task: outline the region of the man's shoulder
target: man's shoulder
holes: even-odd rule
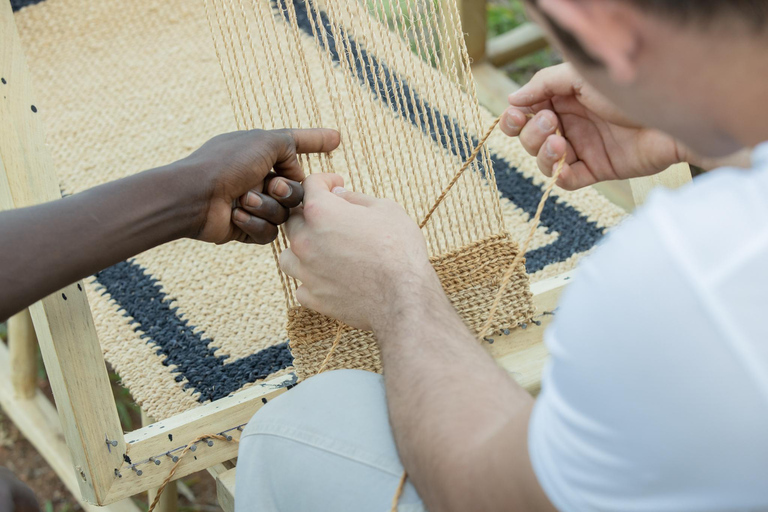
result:
[[[743,305],[752,288],[765,287],[761,276],[750,270],[750,258],[768,257],[768,224],[768,171],[759,171],[721,169],[678,190],[665,190],[654,193],[647,204],[610,233],[596,250],[580,264],[575,280],[564,293],[559,314],[552,333],[578,334],[567,338],[582,341],[597,352],[607,350],[619,332],[625,340],[634,340],[641,351],[654,342],[663,343],[669,337],[693,339],[692,330],[714,328],[713,319],[726,315],[738,304]],[[727,280],[731,289],[725,291],[717,281]],[[701,301],[705,289],[712,300]],[[596,339],[601,339],[609,346],[598,346]],[[550,336],[551,343],[556,344],[555,337]]]
[[[768,180],[758,172],[720,170],[680,190],[655,193],[649,203],[610,234],[595,253],[586,258],[572,284],[566,290],[555,319],[546,336],[551,355],[529,431],[529,450],[536,475],[550,499],[562,510],[657,510],[665,499],[669,510],[694,510],[714,506],[719,509],[764,509],[764,484],[751,477],[768,471],[768,442],[764,442],[768,418],[764,405],[768,390],[768,353],[762,349],[766,331],[760,310],[768,268],[762,264],[768,235]]]
[[[678,190],[660,190],[653,193],[647,205],[636,213],[638,223],[647,224],[658,236],[658,242],[692,272],[700,274],[708,274],[729,263],[738,252],[768,231],[768,169],[747,169],[721,168],[698,178],[692,183]]]

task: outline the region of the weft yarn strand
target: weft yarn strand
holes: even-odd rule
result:
[[[344,329],[344,325],[341,321],[337,321],[337,332],[334,340],[316,375],[322,373],[326,368],[330,361],[332,356],[337,348],[340,342]]]
[[[447,196],[450,191],[458,181],[464,173],[472,164],[476,159],[488,139],[500,121],[502,116],[499,116],[492,124],[472,152],[468,158],[439,196],[432,207],[418,226],[423,229],[437,209]]]

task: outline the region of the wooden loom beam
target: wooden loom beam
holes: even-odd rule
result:
[[[503,34],[490,38],[487,42],[487,58],[489,62],[495,66],[501,67],[520,58],[535,52],[548,46],[548,42],[542,29],[534,23],[529,22],[521,25]]]
[[[64,432],[79,478],[80,491],[88,502],[102,502],[113,480],[112,469],[121,459],[122,431],[117,414],[106,369],[85,293],[81,284],[75,283],[31,306],[30,311],[57,404]],[[9,2],[1,2],[0,7],[0,77],[4,78],[0,86],[0,159],[2,163],[0,183],[0,209],[23,207],[61,198],[50,152],[45,145],[42,124],[35,102],[31,80]],[[108,450],[104,437],[117,441],[117,446]]]
[[[8,319],[8,343],[11,362],[10,366],[11,378],[15,394],[19,398],[29,399],[35,396],[37,376],[37,340],[29,309],[25,310]]]
[[[170,472],[173,465],[171,457],[167,456],[167,452],[178,455],[185,446],[201,435],[223,433],[239,440],[240,431],[236,427],[244,426],[263,404],[286,391],[286,385],[294,381],[293,375],[286,375],[254,386],[229,396],[141,428],[125,435],[125,442],[131,463],[123,462],[118,467],[122,478],[116,478],[103,503],[111,503],[140,492],[159,487]],[[237,443],[215,440],[210,448],[205,441],[197,442],[195,450],[182,459],[173,479],[179,478],[237,457]],[[149,460],[150,456],[161,461],[159,466]],[[142,473],[133,470],[133,466]]]
[[[98,507],[91,505],[79,498],[80,492],[78,477],[73,468],[72,460],[61,429],[56,409],[40,390],[35,389],[32,397],[22,398],[15,393],[11,377],[11,356],[7,347],[0,342],[0,405],[7,415],[58,475],[66,487],[75,497],[86,512],[141,512],[139,508],[129,499],[124,500],[106,507]]]

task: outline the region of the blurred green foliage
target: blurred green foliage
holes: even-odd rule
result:
[[[528,21],[523,4],[521,0],[501,0],[487,4],[487,23],[488,37],[494,37],[509,31]],[[519,84],[525,84],[539,70],[562,62],[562,57],[554,49],[546,48],[519,59],[507,65],[504,69],[510,77]]]
[[[109,376],[119,417],[124,430],[131,431],[140,426],[141,409],[134,401],[127,387],[123,385],[118,374],[110,369]]]
[[[490,3],[487,6],[487,23],[488,37],[493,37],[509,31],[526,22],[527,18],[522,3],[518,1],[506,1],[508,2]]]

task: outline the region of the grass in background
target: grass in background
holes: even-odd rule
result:
[[[505,33],[523,24],[528,21],[523,4],[520,0],[494,0],[487,4],[488,36],[490,38]],[[504,71],[516,82],[521,85],[527,83],[534,74],[539,70],[562,62],[562,57],[553,49],[545,48],[511,63],[504,67]]]

